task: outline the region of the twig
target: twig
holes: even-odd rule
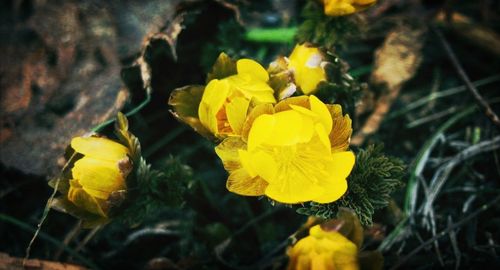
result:
[[[48,215],[51,208],[52,202],[54,198],[57,193],[60,181],[62,176],[69,165],[76,156],[77,156],[75,151],[68,160],[62,169],[60,174],[56,181],[53,192],[52,193],[48,200],[43,212],[42,217],[40,221],[37,225],[37,230],[36,228],[35,232],[26,249],[25,260],[25,261],[29,258],[31,249],[31,247],[36,239],[39,233],[44,222]]]
[[[442,237],[446,235],[451,231],[455,229],[460,227],[468,222],[472,219],[476,217],[483,212],[487,210],[494,205],[500,201],[500,194],[487,204],[484,205],[463,219],[456,223],[449,226],[444,230],[435,236],[429,239],[416,248],[396,263],[390,270],[394,270],[397,269],[406,263],[407,261],[421,250],[433,242]]]
[[[493,111],[489,105],[482,97],[479,93],[477,89],[472,83],[469,78],[456,56],[451,47],[444,37],[440,30],[436,27],[432,27],[433,31],[435,32],[452,63],[460,77],[463,81],[474,97],[479,105],[484,108],[486,116],[490,118],[490,119],[496,126],[500,127],[500,119]]]
[[[46,241],[54,245],[55,246],[60,247],[83,263],[92,269],[98,269],[100,268],[91,261],[91,260],[84,257],[77,252],[71,248],[65,245],[57,239],[46,233],[39,231],[39,236]],[[26,231],[33,232],[37,230],[30,225],[22,221],[8,215],[0,213],[0,221],[8,222]],[[30,260],[23,259],[28,264]]]

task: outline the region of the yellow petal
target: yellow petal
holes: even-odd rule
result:
[[[342,114],[342,109],[340,105],[334,104],[336,105],[327,105],[328,108],[332,117],[332,130],[329,135],[332,147],[332,152],[339,152],[347,150],[352,132],[352,121],[347,113],[344,117]]]
[[[248,135],[253,123],[257,117],[263,114],[274,114],[274,109],[272,105],[273,104],[259,104],[252,108],[246,118],[246,119],[241,132],[242,139],[245,141],[248,139]]]
[[[316,133],[318,136],[321,142],[326,147],[330,150],[331,148],[330,141],[326,132],[323,125],[319,124],[316,124],[315,127]]]
[[[321,184],[324,188],[322,192],[321,192],[317,194],[321,194],[320,196],[316,196],[312,201],[319,203],[325,204],[326,203],[330,203],[337,200],[344,195],[347,190],[347,182],[345,178],[332,177],[332,178],[326,180]]]
[[[331,16],[341,16],[351,14],[355,12],[356,12],[356,10],[351,1],[347,2],[342,1],[342,2],[335,1],[325,0],[325,4],[324,9],[325,14]]]
[[[291,110],[291,105],[295,105],[306,108],[306,109],[310,109],[310,105],[309,98],[308,96],[305,96],[301,95],[303,96],[290,97],[282,100],[278,103],[275,106],[275,111],[278,112],[282,111]]]
[[[99,203],[95,198],[88,194],[83,190],[81,186],[75,178],[70,181],[70,187],[68,193],[68,200],[72,202],[76,206],[79,208],[98,215],[100,216],[107,217],[104,211]]]
[[[299,81],[297,83],[304,94],[307,95],[311,94],[315,92],[319,83],[326,80],[326,76],[324,70],[320,67],[313,69],[309,68],[302,71],[304,75],[299,77]]]
[[[241,164],[240,159],[238,152],[240,150],[246,149],[246,143],[238,137],[229,137],[225,139],[219,144],[215,148],[216,153],[222,161],[225,169],[231,173],[231,171],[241,168]]]
[[[91,157],[103,160],[113,161],[117,161],[127,156],[128,150],[126,147],[118,143],[108,139],[100,137],[74,137],[71,142],[71,147],[77,152],[89,157]]]
[[[351,172],[355,162],[355,157],[353,153],[354,152],[347,151],[343,152],[332,153],[332,157],[333,161],[329,164],[330,166],[328,170],[330,174],[330,177],[325,179],[321,183],[321,185],[325,190],[313,199],[314,202],[323,203],[329,203],[339,199],[340,197],[344,195],[347,190],[347,182],[346,178]]]
[[[306,116],[313,118],[315,120],[319,120],[319,115],[311,110],[304,107],[299,106],[291,104],[288,106],[290,106],[292,110],[299,112],[305,115]]]
[[[376,0],[354,0],[354,3],[358,5],[368,5],[372,4],[376,2]]]
[[[238,74],[248,74],[256,78],[265,82],[269,81],[269,76],[267,72],[260,64],[253,60],[249,59],[241,59],[237,61],[237,68]]]
[[[277,146],[293,145],[294,144],[307,141],[311,139],[313,131],[313,124],[312,120],[304,117],[299,113],[295,111],[285,111],[270,115],[261,115],[255,120],[249,133],[248,146],[248,150],[251,151],[260,145],[264,143]]]
[[[241,131],[246,118],[247,113],[250,101],[247,99],[241,97],[237,97],[230,101],[226,106],[226,112],[228,121],[232,129],[234,134],[241,134]]]
[[[253,178],[257,176],[257,172],[256,168],[253,167],[253,164],[251,159],[251,155],[248,151],[239,149],[238,152],[239,159],[241,163],[242,168],[249,174],[251,178]]]
[[[310,200],[323,192],[323,188],[320,187],[314,184],[308,175],[301,174],[299,170],[296,170],[293,178],[287,177],[283,177],[275,180],[273,184],[269,184],[265,191],[265,195],[276,201],[283,203],[289,203],[291,204],[305,202]]]
[[[217,114],[222,108],[227,98],[230,94],[230,88],[228,82],[225,80],[220,80],[214,79],[208,83],[203,94],[198,111],[198,115],[200,120],[202,124],[212,132],[218,136],[218,127]]]
[[[296,270],[314,270],[316,269],[311,268],[311,258],[310,258],[307,256],[299,255],[297,262]]]
[[[257,176],[252,178],[245,169],[239,169],[234,171],[230,174],[226,183],[226,186],[229,191],[240,195],[247,196],[260,196],[264,195],[264,191],[268,184],[261,178]]]
[[[111,192],[119,190],[125,189],[125,182],[121,173],[118,167],[118,162],[110,162],[92,158],[87,156],[76,161],[72,170],[71,171],[74,179],[77,179],[84,190],[92,196],[106,200]]]
[[[315,254],[315,256],[311,256],[311,269],[318,270],[327,270],[336,269],[334,263],[334,257],[332,256],[328,253],[322,253],[318,254]]]
[[[323,102],[313,95],[311,95],[309,99],[311,108],[311,111],[316,112],[319,117],[320,121],[324,127],[327,134],[329,134],[332,129],[332,117],[328,108]]]
[[[261,177],[267,182],[269,183],[274,180],[278,171],[278,165],[271,155],[263,151],[257,151],[253,153],[249,153],[248,157],[248,161],[251,167],[256,174]]]
[[[333,163],[331,169],[332,173],[339,177],[340,178],[346,178],[350,174],[355,163],[355,156],[353,152],[349,151],[346,151],[342,152],[332,153]]]
[[[229,77],[225,79],[235,90],[240,93],[248,99],[255,99],[256,102],[261,103],[275,103],[276,101],[274,97],[274,90],[265,82],[260,80],[256,80],[254,77],[247,74],[241,75],[237,74]]]

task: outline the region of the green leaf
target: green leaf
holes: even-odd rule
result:
[[[211,72],[209,72],[207,76],[206,83],[209,83],[211,80],[216,79],[222,79],[227,77],[233,75],[237,74],[236,62],[223,52],[221,52],[214,64],[212,68]]]
[[[161,170],[152,170],[145,160],[141,159],[135,172],[135,177],[137,181],[137,185],[134,189],[134,193],[124,202],[121,213],[115,218],[125,223],[131,225],[139,224],[149,217],[154,216],[159,212],[169,207],[180,206],[184,202],[183,195],[188,185],[191,181],[193,174],[191,168],[181,163],[174,158],[170,158]]]
[[[124,145],[129,149],[131,158],[134,164],[140,160],[141,156],[141,147],[138,138],[128,131],[129,126],[128,121],[126,117],[122,112],[118,112],[117,116],[117,120],[115,123],[115,134],[123,145]]]
[[[101,216],[94,214],[77,207],[63,196],[55,198],[50,202],[50,207],[56,210],[73,216],[83,221],[83,228],[91,228],[108,223],[110,220]]]
[[[185,123],[192,127],[194,130],[203,136],[213,141],[215,138],[211,132],[206,128],[203,125],[200,121],[198,115],[198,108],[202,98],[205,87],[201,85],[189,85],[187,86],[181,87],[173,90],[171,94],[169,99],[168,104],[173,107],[172,115],[180,121]]]

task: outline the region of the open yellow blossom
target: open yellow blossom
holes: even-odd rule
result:
[[[309,47],[303,44],[304,45],[296,45],[289,58],[289,69],[293,72],[295,83],[301,90],[306,95],[313,93],[316,89],[319,83],[326,80],[326,74],[321,64],[325,60],[322,54],[317,47]]]
[[[339,16],[348,15],[365,9],[374,4],[377,0],[323,0],[324,6],[324,11],[326,15],[333,16]]]
[[[319,224],[310,228],[309,235],[297,242],[292,248],[288,250],[289,262],[287,270],[321,270],[325,269],[352,270],[359,269],[358,260],[358,249],[356,245],[337,231],[324,231]]]
[[[69,182],[70,186],[67,195],[68,200],[80,209],[102,217],[107,217],[108,211],[108,199],[112,193],[118,191],[126,189],[125,179],[130,171],[131,165],[128,156],[129,151],[126,147],[109,139],[97,137],[77,137],[72,139],[71,146],[77,153],[84,156],[77,160],[71,170],[72,178]]]
[[[216,152],[222,160],[226,169],[230,173],[227,183],[227,187],[230,191],[241,195],[254,196],[265,195],[276,201],[284,203],[299,203],[309,201],[321,203],[328,203],[338,199],[347,191],[347,183],[346,179],[353,167],[355,159],[353,153],[347,150],[352,129],[349,116],[343,116],[339,105],[326,105],[314,96],[300,96],[286,99],[273,106],[269,104],[258,105],[252,110],[243,126],[241,138],[229,137],[216,147]]]
[[[221,79],[212,79],[205,88],[198,110],[198,115],[201,123],[217,137],[222,138],[232,135],[239,135],[251,104],[272,103],[276,102],[273,89],[267,84],[269,76],[266,70],[258,63],[249,59],[241,59],[236,62],[237,70],[237,74]]]

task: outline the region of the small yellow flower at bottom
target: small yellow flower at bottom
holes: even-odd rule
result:
[[[363,10],[369,7],[374,4],[377,0],[323,0],[324,6],[324,11],[326,15],[331,16],[340,16],[352,14]]]
[[[332,269],[343,270],[355,270],[359,269],[358,261],[357,257],[358,253],[358,247],[337,231],[324,231],[319,224],[310,228],[309,235],[301,239],[291,248],[287,252],[290,259],[287,269],[290,270],[328,270]]]
[[[127,189],[125,180],[131,168],[131,166],[128,155],[129,151],[126,147],[118,143],[108,139],[99,137],[77,137],[72,139],[71,146],[75,151],[84,156],[75,162],[73,168],[71,169],[72,177],[69,181],[70,186],[67,196],[68,200],[80,209],[102,217],[107,217],[109,208],[107,200],[113,192]]]
[[[242,138],[229,137],[216,147],[216,152],[223,162],[226,169],[230,173],[227,183],[227,187],[230,191],[241,195],[254,196],[265,195],[278,202],[291,204],[312,201],[320,203],[329,203],[338,199],[347,191],[347,183],[346,179],[354,166],[355,158],[352,152],[347,150],[350,135],[352,131],[350,117],[342,115],[341,107],[337,105],[326,105],[314,96],[303,96],[284,100],[274,106],[267,104],[255,107],[249,115],[243,129]]]

